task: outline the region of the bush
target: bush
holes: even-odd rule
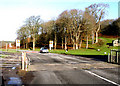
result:
[[[97,47],[102,47],[104,45],[104,41],[102,39],[98,39],[98,43],[96,43]]]

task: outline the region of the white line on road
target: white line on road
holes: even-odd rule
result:
[[[120,86],[120,85],[114,82],[103,77],[92,72],[87,70],[84,70],[89,73],[90,73],[90,74],[102,79],[115,85]]]

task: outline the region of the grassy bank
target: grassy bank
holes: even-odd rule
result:
[[[0,49],[0,51],[9,52],[14,52],[18,53],[20,52],[15,50],[17,49],[7,49],[9,50],[4,49]]]
[[[102,39],[104,43],[102,46],[98,46],[95,44],[91,45],[93,44],[89,44],[89,49],[82,48],[77,50],[75,50],[69,49],[67,53],[66,51],[61,49],[53,50],[49,51],[52,53],[66,54],[77,55],[108,55],[109,52],[110,54],[110,50],[113,49],[118,49],[118,47],[115,47],[107,45],[107,43],[112,43],[112,40],[115,40],[115,38],[109,38],[99,37],[99,39]],[[100,51],[97,50],[100,49]],[[84,45],[85,45],[85,44],[84,43]]]

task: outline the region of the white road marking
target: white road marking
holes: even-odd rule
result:
[[[92,72],[87,70],[84,70],[89,73],[90,73],[90,74],[102,79],[115,85],[120,86],[120,85],[110,80],[103,77]]]

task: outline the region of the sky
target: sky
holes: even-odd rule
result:
[[[117,19],[118,17],[118,1],[120,0],[0,0],[0,41],[15,41],[17,34],[16,33],[19,28],[24,24],[26,19],[33,15],[35,16],[40,15],[40,16],[43,21],[47,21],[59,17],[57,16],[65,10],[75,9],[79,9],[83,10],[90,5],[96,3],[104,3],[109,4],[109,8],[107,8],[107,12],[104,19]]]

